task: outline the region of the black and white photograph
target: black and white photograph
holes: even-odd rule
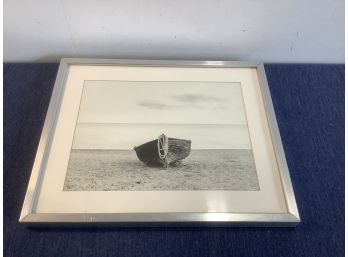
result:
[[[201,190],[254,191],[260,190],[255,166],[241,87],[239,83],[217,82],[173,82],[111,81],[85,81],[81,98],[72,147],[63,189],[65,191],[163,191],[184,190],[188,191]]]

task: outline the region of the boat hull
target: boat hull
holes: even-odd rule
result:
[[[160,158],[158,150],[158,140],[154,140],[134,148],[139,159],[141,161],[150,166],[162,166],[167,164],[172,165],[186,158],[190,154],[191,148],[191,141],[173,138],[168,138],[168,152],[165,159]]]

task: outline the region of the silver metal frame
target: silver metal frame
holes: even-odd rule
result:
[[[79,225],[84,226],[89,225],[144,226],[192,226],[196,225],[205,226],[295,226],[300,223],[300,219],[281,139],[279,132],[263,63],[249,62],[219,61],[154,60],[99,59],[62,58],[60,64],[44,125],[23,206],[19,221],[20,223],[28,226],[67,225]],[[109,214],[103,213],[78,213],[74,214],[62,213],[54,213],[44,214],[35,212],[35,207],[37,203],[37,197],[40,189],[49,152],[56,125],[58,115],[66,82],[68,71],[70,65],[82,65],[88,65],[136,66],[165,67],[175,67],[224,68],[229,67],[248,68],[252,67],[257,69],[262,95],[272,139],[284,194],[288,211],[288,213],[281,213],[277,214],[271,213],[130,213],[113,213]]]

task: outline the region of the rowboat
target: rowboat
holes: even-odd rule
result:
[[[191,148],[191,140],[186,140],[174,138],[168,138],[166,135],[162,134],[157,139],[143,144],[134,148],[139,159],[141,161],[150,166],[162,166],[166,168],[186,158],[190,154]]]

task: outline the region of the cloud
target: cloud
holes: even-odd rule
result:
[[[225,99],[207,95],[197,94],[186,94],[182,95],[177,95],[171,96],[177,101],[179,101],[185,103],[195,104],[202,103],[210,103],[214,102],[216,103],[220,103],[225,101]]]
[[[207,95],[197,94],[183,94],[181,95],[175,95],[171,96],[172,99],[170,100],[171,104],[160,102],[162,101],[154,100],[151,101],[147,100],[139,101],[137,104],[138,106],[153,109],[161,110],[173,108],[183,108],[187,107],[196,108],[205,108],[208,104],[211,108],[220,109],[224,109],[224,105],[223,102],[227,101],[225,99]]]
[[[159,102],[153,101],[140,101],[142,102],[138,102],[137,105],[143,107],[154,109],[167,109],[173,107],[171,106],[170,105]]]
[[[225,107],[224,102],[227,100],[225,99],[213,96],[198,94],[184,94],[182,95],[176,95],[172,96],[173,99],[180,103],[181,106],[188,106],[196,108],[201,108],[199,109],[206,108],[208,105],[210,108],[219,109],[224,109]]]

